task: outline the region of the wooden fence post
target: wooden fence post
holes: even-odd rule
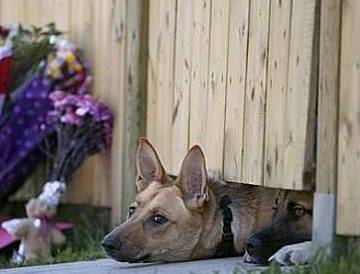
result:
[[[336,219],[337,219],[336,228],[337,234],[347,236],[360,236],[360,202],[359,204],[360,188],[359,180],[360,174],[360,99],[360,59],[359,55],[360,33],[360,19],[359,15],[360,7],[360,2],[356,0],[342,0],[341,33],[340,77],[339,100],[339,112],[338,167],[337,198]]]
[[[335,233],[335,220],[336,196],[335,196],[337,176],[338,125],[339,91],[339,74],[340,40],[341,1],[334,0],[328,1],[321,1],[320,30],[319,72],[318,114],[317,147],[317,160],[316,191],[314,200],[313,231],[313,239],[317,245],[324,247],[331,247]]]
[[[118,183],[121,187],[121,210],[119,213],[122,221],[126,219],[128,207],[135,195],[135,155],[138,138],[145,135],[146,107],[147,67],[148,7],[148,1],[136,0],[127,0],[127,25],[125,37],[127,37],[126,52],[125,56],[127,60],[126,61],[124,85],[124,101],[123,110],[124,120],[123,131],[122,170],[120,179]],[[113,211],[120,210],[113,207]]]

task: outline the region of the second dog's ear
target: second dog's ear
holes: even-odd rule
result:
[[[208,194],[207,177],[205,159],[204,155],[201,149],[197,144],[189,150],[182,163],[179,178],[179,185],[181,189],[184,196],[184,200],[188,208],[197,209],[201,208],[208,199]]]
[[[158,156],[156,151],[149,141],[145,138],[140,138],[137,151],[136,160],[136,164],[138,179],[137,177],[136,183],[138,191],[140,191],[146,188],[152,181],[162,182],[166,174],[164,169]]]

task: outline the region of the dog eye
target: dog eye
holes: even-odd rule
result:
[[[293,210],[293,214],[297,216],[298,217],[300,217],[304,215],[305,211],[304,207],[297,205],[298,206],[294,206]]]
[[[164,216],[157,214],[153,216],[152,215],[152,220],[151,220],[153,224],[157,225],[161,225],[166,223],[167,221],[168,223],[168,218],[167,220]]]
[[[136,209],[134,206],[130,206],[132,207],[129,207],[128,214],[129,219],[134,213]]]

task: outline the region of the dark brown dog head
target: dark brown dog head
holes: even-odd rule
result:
[[[250,257],[250,261],[259,264],[267,264],[269,257],[282,247],[288,245],[306,241],[311,239],[312,227],[313,192],[293,191],[285,191],[283,198],[280,197],[275,206],[276,208],[276,213],[273,222],[258,232],[250,236],[246,241],[246,251]]]
[[[137,154],[137,169],[138,177],[136,184],[138,191],[134,202],[130,206],[127,221],[116,228],[103,239],[102,244],[107,254],[118,261],[134,262],[145,261],[169,261],[190,259],[202,231],[204,221],[201,215],[208,200],[208,194],[206,172],[204,156],[199,146],[194,146],[187,154],[183,161],[179,177],[175,182],[167,175],[153,146],[145,139],[140,139]]]

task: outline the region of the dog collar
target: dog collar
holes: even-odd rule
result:
[[[216,252],[215,257],[219,258],[222,257],[228,257],[232,256],[237,255],[237,253],[234,246],[234,238],[231,227],[231,224],[233,220],[233,216],[231,208],[229,206],[232,202],[230,197],[227,195],[225,195],[221,198],[220,203],[220,208],[223,212],[223,228],[222,239],[218,247]]]

